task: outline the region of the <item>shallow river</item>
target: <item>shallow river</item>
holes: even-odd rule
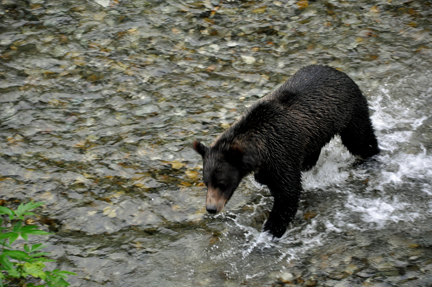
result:
[[[61,0],[1,0],[0,9],[0,196],[8,207],[31,199],[47,203],[38,212],[38,222],[53,233],[46,248],[59,263],[57,267],[78,273],[68,281],[75,286],[432,286],[432,19],[432,3],[428,1],[225,1]],[[316,63],[329,65],[344,71],[356,81],[368,99],[381,151],[376,163],[359,165],[337,138],[325,148],[316,167],[303,175],[305,189],[295,221],[280,241],[271,241],[259,231],[273,203],[269,191],[248,177],[243,181],[222,214],[210,217],[205,210],[205,189],[201,180],[202,159],[190,147],[195,138],[209,144],[253,103],[274,89],[302,66]]]

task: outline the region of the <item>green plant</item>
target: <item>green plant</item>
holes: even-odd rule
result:
[[[56,269],[52,271],[43,271],[46,267],[44,263],[55,261],[47,258],[48,252],[40,252],[41,249],[46,248],[41,243],[32,245],[24,244],[23,250],[17,250],[12,244],[17,240],[19,236],[28,242],[29,235],[49,235],[50,233],[41,230],[35,225],[25,225],[24,216],[34,216],[35,214],[29,211],[43,204],[43,202],[31,202],[18,205],[17,211],[0,205],[0,215],[8,215],[11,224],[4,224],[3,220],[0,216],[0,287],[7,286],[13,284],[8,286],[25,286],[29,287],[44,286],[67,286],[71,285],[66,281],[68,275],[77,275],[74,273]],[[30,283],[29,280],[32,282],[43,282],[41,283]]]

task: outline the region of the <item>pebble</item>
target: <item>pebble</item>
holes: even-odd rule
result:
[[[108,7],[110,3],[111,0],[94,0],[94,2],[95,2],[103,7]]]
[[[282,282],[285,283],[292,281],[294,279],[294,275],[293,274],[288,272],[283,272],[285,273],[282,273],[279,277]]]
[[[247,56],[243,55],[241,56],[243,60],[246,64],[253,64],[257,61],[256,60],[253,56]]]

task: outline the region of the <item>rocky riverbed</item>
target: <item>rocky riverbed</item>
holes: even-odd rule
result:
[[[0,6],[0,198],[3,205],[12,206],[31,200],[46,202],[38,211],[38,223],[51,232],[47,249],[59,263],[49,266],[76,272],[68,281],[74,286],[432,286],[432,197],[432,120],[430,113],[432,106],[432,3],[428,1],[292,1],[196,1],[88,0],[66,1],[42,0],[2,0]],[[368,99],[381,150],[376,163],[359,165],[336,138],[325,148],[316,168],[303,175],[305,189],[297,217],[285,236],[280,241],[272,241],[260,232],[272,204],[272,199],[267,189],[246,178],[221,215],[210,216],[205,213],[205,190],[201,179],[202,159],[190,148],[194,139],[210,143],[253,103],[274,89],[301,67],[310,64],[326,64],[342,70],[356,81]]]

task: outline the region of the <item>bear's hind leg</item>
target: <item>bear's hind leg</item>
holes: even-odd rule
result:
[[[373,130],[372,124],[367,111],[363,111],[363,113],[358,113],[361,115],[354,116],[350,123],[347,126],[340,135],[342,140],[342,142],[353,155],[360,156],[364,159],[375,155],[379,153],[379,149],[377,140]]]
[[[320,149],[316,152],[314,152],[305,157],[302,164],[302,171],[307,171],[313,168],[316,164],[319,158],[321,151],[321,149]]]

